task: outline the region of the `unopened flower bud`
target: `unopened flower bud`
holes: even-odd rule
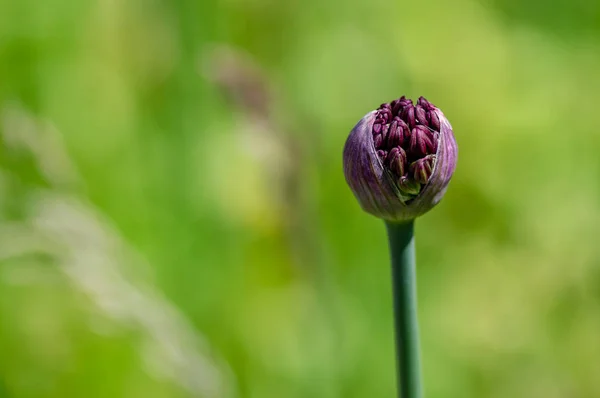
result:
[[[414,106],[411,104],[409,105],[408,105],[403,108],[402,117],[406,122],[411,129],[415,127],[416,121],[415,114],[415,110]]]
[[[385,123],[389,123],[392,118],[392,112],[390,106],[388,106],[381,109],[380,110],[380,116],[383,120]]]
[[[416,103],[427,111],[436,109],[435,106],[434,106],[422,96],[421,95]]]
[[[409,144],[410,138],[410,129],[406,122],[402,120],[398,120],[398,125],[401,130],[401,136],[400,145],[405,146]]]
[[[393,121],[390,124],[387,139],[387,143],[388,147],[395,147],[401,145],[403,137],[403,133],[402,126],[398,123],[404,123],[399,117],[395,117]]]
[[[456,166],[457,147],[450,124],[441,111],[422,97],[418,101],[415,107],[410,99],[401,98],[381,106],[363,117],[350,133],[344,149],[344,171],[347,182],[364,210],[387,221],[406,222],[428,211],[441,200]]]
[[[434,111],[428,111],[428,118],[430,127],[434,130],[439,132],[440,130],[440,121],[438,116],[436,112]]]
[[[419,158],[431,154],[435,153],[437,148],[437,140],[434,140],[433,133],[428,127],[417,125],[412,131],[410,137],[410,153],[413,158]]]
[[[403,108],[404,107],[409,105],[413,105],[413,104],[412,100],[408,99],[404,96],[402,96],[399,100],[399,102]]]
[[[428,124],[427,115],[425,110],[422,106],[418,105],[416,106],[415,107],[415,116],[417,123],[427,126]]]
[[[390,127],[390,124],[387,124],[382,127],[382,136],[384,144],[387,141]]]
[[[404,174],[407,163],[407,157],[405,152],[402,148],[398,146],[391,149],[387,157],[387,161],[389,169],[397,176],[403,176]]]
[[[428,155],[410,164],[410,171],[413,177],[414,181],[422,184],[426,184],[430,177],[432,173],[435,162],[435,155]]]

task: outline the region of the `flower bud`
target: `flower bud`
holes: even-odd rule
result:
[[[403,108],[402,117],[406,122],[411,129],[415,127],[416,122],[415,113],[415,109],[413,105],[411,104],[406,106]]]
[[[428,125],[427,115],[425,110],[422,106],[418,105],[415,108],[415,116],[417,123],[426,126]]]
[[[413,158],[419,158],[431,154],[435,153],[437,148],[437,140],[434,139],[433,133],[428,127],[417,125],[412,131],[410,137],[410,153]]]
[[[379,116],[384,122],[385,123],[389,123],[392,118],[392,111],[390,106],[386,104],[388,106],[382,107],[379,111]]]
[[[399,117],[395,117],[393,121],[390,124],[388,133],[387,142],[388,147],[395,147],[401,145],[403,137],[403,133],[402,128],[398,123],[404,123]]]
[[[401,99],[394,100],[389,104],[391,104],[392,112],[393,115],[399,114],[403,106],[401,102],[403,98],[399,98]]]
[[[410,139],[410,129],[408,125],[402,120],[398,121],[398,125],[401,130],[401,137],[400,144],[404,146],[408,144]]]
[[[432,172],[435,161],[435,155],[428,155],[410,164],[410,171],[415,181],[421,184],[426,184],[430,177]]]
[[[457,148],[451,125],[440,110],[421,96],[415,106],[411,100],[402,97],[389,103],[383,104],[376,110],[365,115],[352,130],[346,142],[344,150],[344,171],[347,182],[363,209],[371,214],[391,222],[407,222],[428,211],[442,199],[455,168],[457,157]]]
[[[435,106],[434,106],[422,96],[420,96],[417,102],[417,104],[423,108],[428,111],[436,109]]]
[[[436,131],[440,131],[440,120],[435,111],[428,111],[428,116],[429,124],[432,129]]]
[[[407,157],[405,151],[400,147],[393,147],[390,151],[387,157],[388,166],[391,171],[397,176],[403,176],[406,167],[407,161]]]

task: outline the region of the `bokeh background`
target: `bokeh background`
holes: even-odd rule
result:
[[[425,383],[428,398],[600,397],[600,134],[600,3],[591,0],[523,1],[513,0],[466,0],[417,2],[288,0],[146,0],[0,0],[0,396],[9,398],[68,397],[352,398],[395,396],[390,279],[383,223],[361,211],[342,178],[341,151],[348,132],[367,111],[404,93],[413,98],[423,95],[440,107],[452,122],[460,149],[458,169],[442,204],[417,222],[418,277]]]

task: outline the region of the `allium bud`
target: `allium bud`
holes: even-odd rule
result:
[[[376,110],[369,113],[362,118],[350,133],[344,149],[344,172],[348,184],[364,210],[380,218],[394,222],[405,222],[425,213],[435,206],[442,198],[456,166],[457,148],[451,125],[440,110],[421,96],[416,106],[408,99],[402,97],[389,103],[383,104]]]
[[[395,175],[399,177],[404,175],[407,164],[407,157],[405,151],[399,146],[391,149],[387,157],[387,165],[390,171],[392,171]]]
[[[417,125],[412,131],[410,137],[410,146],[409,146],[411,157],[415,159],[420,158],[427,155],[436,153],[437,147],[437,140],[434,139],[434,132],[427,127],[421,125]],[[380,146],[375,146],[378,148]]]
[[[401,99],[394,100],[390,103],[392,110],[392,114],[394,114],[395,115],[400,113],[403,106],[403,105],[401,102],[403,98],[399,98]]]
[[[423,108],[428,111],[430,110],[434,110],[435,108],[435,106],[434,106],[422,96],[420,96],[417,102],[417,104]]]
[[[391,123],[389,129],[387,139],[387,143],[388,147],[395,147],[401,145],[403,138],[403,133],[402,126],[398,123],[404,123],[399,117],[395,117]]]
[[[410,171],[415,181],[421,184],[426,184],[430,177],[432,173],[435,160],[435,155],[428,155],[410,164]]]
[[[436,112],[434,111],[428,111],[428,118],[429,124],[432,129],[436,131],[440,131],[440,121],[438,116]]]
[[[382,120],[383,118],[384,123],[389,123],[392,118],[392,112],[390,106],[388,105],[380,110],[380,116]]]
[[[411,129],[415,127],[416,122],[415,113],[415,107],[411,104],[404,107],[403,110],[402,115],[402,119],[404,119]]]
[[[422,106],[418,105],[415,108],[415,116],[417,123],[422,124],[420,125],[428,126],[428,124],[427,115],[425,110]]]

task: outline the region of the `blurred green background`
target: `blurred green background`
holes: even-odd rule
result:
[[[340,154],[348,132],[366,112],[403,94],[413,98],[423,95],[442,109],[452,123],[460,148],[458,168],[443,203],[417,222],[419,292],[425,384],[428,398],[600,397],[600,121],[600,5],[597,1],[435,0],[429,2],[224,0],[138,1],[0,0],[0,397],[254,397],[259,398],[394,397],[395,389],[390,279],[383,223],[361,211],[343,179]]]

